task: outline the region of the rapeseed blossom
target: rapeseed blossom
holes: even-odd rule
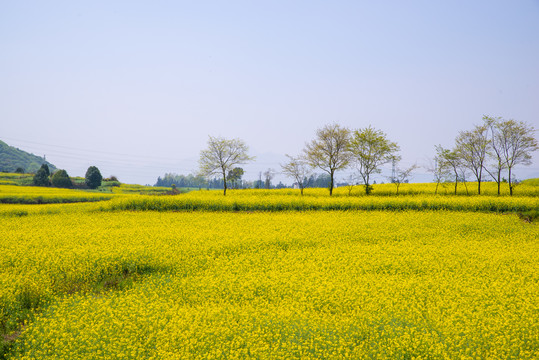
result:
[[[196,211],[111,211],[110,206],[123,201],[164,204],[198,198],[210,207],[215,197],[212,192],[174,197],[123,197],[95,204],[46,205],[37,209],[17,204],[16,209],[27,214],[13,217],[6,205],[1,206],[0,313],[4,322],[27,321],[14,345],[13,359],[235,359],[256,358],[266,359],[457,358],[537,358],[539,332],[537,306],[539,299],[538,227],[511,215],[462,211],[363,211],[359,210],[242,212]],[[223,202],[253,203],[252,207],[273,207],[281,195],[231,193]]]

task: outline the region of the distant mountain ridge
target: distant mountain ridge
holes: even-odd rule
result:
[[[43,158],[11,146],[0,140],[0,172],[15,172],[18,168],[22,168],[25,173],[32,173],[37,171],[42,164],[47,164],[52,173],[57,168],[52,164],[48,162]]]

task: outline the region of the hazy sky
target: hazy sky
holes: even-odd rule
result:
[[[258,172],[270,167],[278,170],[284,154],[297,155],[320,127],[335,122],[354,129],[374,125],[400,145],[403,165],[427,165],[437,143],[450,148],[457,133],[481,122],[483,114],[525,121],[539,129],[539,1],[223,1],[22,1],[0,1],[0,140],[42,156],[71,175],[83,176],[88,166],[97,164],[104,176],[116,175],[122,182],[152,184],[165,172],[188,173],[196,171],[199,152],[206,147],[208,135],[244,139],[258,160],[246,167],[245,179],[258,179]],[[539,157],[536,152],[533,165],[515,172],[518,178],[539,177]]]

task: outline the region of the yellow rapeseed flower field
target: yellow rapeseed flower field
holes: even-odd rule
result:
[[[302,199],[296,192],[236,191],[225,198],[210,190],[170,197],[123,195],[96,204],[0,205],[0,317],[7,357],[15,359],[396,359],[424,359],[537,358],[539,345],[539,231],[536,225],[496,211],[504,207],[538,208],[534,197],[434,197],[430,195],[368,198],[374,209],[393,209],[363,211],[353,198],[342,195],[331,199],[316,190]],[[453,205],[453,210],[426,210],[437,203]],[[418,212],[411,204],[420,204]]]
[[[16,186],[17,185],[4,185],[0,184],[0,204],[4,203],[13,204],[38,204],[61,203],[85,202],[106,200],[110,199],[114,196],[111,194],[68,189],[44,187]]]
[[[432,184],[415,184],[401,190],[401,196],[390,196],[392,184],[378,186],[378,196],[366,196],[340,187],[330,199],[325,189],[307,189],[303,198],[297,190],[237,190],[224,197],[217,191],[197,191],[177,196],[146,196],[135,194],[105,194],[71,190],[1,185],[0,190],[0,313],[0,357],[23,359],[106,359],[311,358],[435,358],[536,358],[539,345],[537,227],[506,213],[538,211],[536,187],[521,187],[521,196],[497,196],[431,195]],[[10,203],[48,203],[37,206]]]
[[[118,196],[109,202],[101,202],[100,209],[104,211],[111,210],[136,210],[173,211],[184,210],[237,211],[336,210],[446,210],[469,211],[490,211],[499,212],[536,210],[539,206],[539,198],[528,196],[517,197],[501,196],[439,196],[425,194],[405,196],[335,196],[329,197],[325,189],[309,189],[312,194],[300,197],[299,190],[230,190],[225,197],[218,191],[195,191],[179,196]]]

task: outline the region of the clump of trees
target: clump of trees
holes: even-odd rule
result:
[[[62,188],[74,188],[74,183],[65,170],[57,170],[52,175],[47,164],[43,164],[36,173],[33,178],[33,185],[38,186],[52,186]],[[86,172],[85,181],[86,186],[91,189],[95,189],[101,185],[103,179],[98,168],[94,166],[90,166]],[[118,180],[114,177],[116,181]]]
[[[472,174],[477,182],[477,193],[481,195],[481,183],[485,180],[485,176],[490,176],[497,184],[497,194],[501,193],[502,174],[506,171],[510,195],[513,195],[515,184],[513,170],[516,165],[530,165],[533,152],[539,150],[539,144],[533,135],[535,131],[534,127],[522,121],[506,120],[500,117],[496,118],[484,115],[482,125],[475,125],[473,129],[459,132],[452,149],[447,149],[439,145],[435,146],[436,154],[435,159],[436,165],[432,171],[438,184],[442,181],[453,181],[455,185],[454,190],[456,195],[458,182],[466,183],[467,174]]]
[[[390,140],[384,132],[371,126],[354,130],[335,124],[329,124],[317,130],[315,138],[306,144],[299,156],[286,155],[289,161],[281,165],[282,173],[294,180],[303,195],[304,188],[311,186],[320,186],[320,179],[325,180],[331,197],[335,184],[335,173],[348,168],[355,168],[368,196],[373,189],[371,182],[373,175],[381,173],[381,166],[393,162],[393,172],[389,180],[396,185],[397,196],[401,184],[409,181],[412,172],[419,167],[415,164],[405,169],[397,165],[401,159],[399,154],[400,148],[396,142]],[[539,149],[539,145],[533,135],[535,129],[527,123],[484,116],[483,124],[476,126],[471,130],[461,131],[456,138],[454,148],[449,149],[436,145],[435,166],[429,170],[433,172],[436,183],[436,194],[440,183],[446,183],[450,178],[455,184],[455,195],[459,181],[464,183],[468,194],[467,176],[473,176],[478,183],[477,192],[481,194],[481,183],[488,173],[498,184],[499,195],[503,172],[507,170],[510,194],[513,195],[514,183],[513,169],[517,165],[529,165],[531,161],[531,153]],[[209,181],[219,182],[225,194],[229,183],[235,188],[244,171],[236,166],[254,159],[247,154],[248,148],[241,139],[232,139],[216,138],[209,136],[207,149],[201,151],[199,163],[200,169],[199,176],[207,177]],[[269,168],[264,174],[265,181],[262,180],[262,171],[259,180],[254,183],[256,188],[270,188],[275,171]],[[315,168],[325,172],[324,176],[316,178],[312,172]],[[220,180],[210,178],[213,176],[220,176]],[[159,178],[157,185],[164,185]],[[353,187],[353,183],[349,188],[349,195]],[[352,174],[351,179],[357,178]]]
[[[234,168],[228,172],[227,178],[227,182],[229,183],[231,188],[236,189],[240,188],[242,184],[242,177],[244,174],[244,170],[240,167],[236,167]]]
[[[208,185],[208,184],[204,177],[191,174],[187,175],[180,175],[172,173],[167,173],[162,177],[158,177],[157,181],[153,186],[167,187],[171,187],[172,184],[175,184],[176,186],[181,188],[186,187],[196,187],[200,188]]]
[[[394,142],[390,141],[385,133],[370,126],[365,128],[352,131],[337,124],[331,124],[317,130],[315,139],[305,145],[302,156],[294,157],[289,157],[289,162],[280,166],[286,175],[295,179],[302,190],[305,184],[298,181],[307,166],[313,169],[317,168],[326,172],[329,177],[329,194],[332,195],[335,182],[334,178],[337,171],[352,167],[357,169],[365,186],[365,191],[368,196],[372,192],[371,175],[381,172],[381,166],[396,158],[400,147]],[[406,176],[410,174],[413,169],[411,169]]]

